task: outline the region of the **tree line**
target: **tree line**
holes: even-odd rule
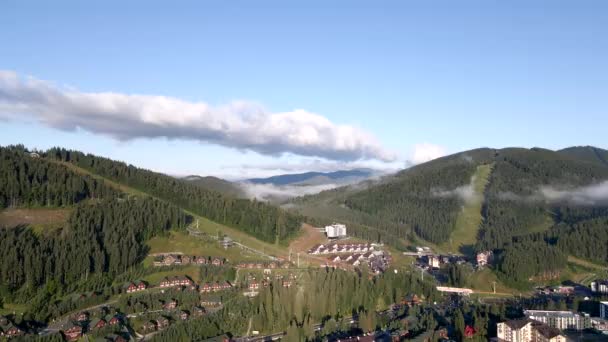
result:
[[[273,242],[280,240],[285,240],[292,236],[299,230],[301,223],[301,216],[286,212],[276,207],[260,201],[227,197],[218,192],[206,189],[190,182],[140,168],[110,159],[59,148],[52,148],[45,153],[46,157],[53,159],[72,163],[80,167],[107,178],[153,195],[219,223],[240,229],[264,241]]]
[[[9,289],[15,301],[26,301],[32,304],[32,312],[45,312],[42,307],[46,307],[54,298],[73,291],[79,282],[93,280],[102,275],[111,279],[141,262],[147,253],[146,241],[152,237],[173,228],[182,228],[191,222],[192,218],[170,204],[149,198],[138,198],[130,200],[115,199],[92,203],[84,203],[77,206],[69,218],[65,228],[55,233],[37,234],[31,229],[24,226],[0,229],[0,283]],[[46,317],[37,317],[44,321]]]
[[[8,147],[0,147],[0,208],[28,206],[39,207],[56,207],[73,205],[89,198],[108,198],[117,197],[118,193],[113,189],[89,176],[77,174],[64,166],[39,158],[37,154],[30,155],[23,146],[10,146]]]

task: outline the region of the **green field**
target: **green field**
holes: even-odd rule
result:
[[[17,314],[23,313],[27,310],[28,306],[24,304],[4,303],[3,307],[0,311],[0,315],[9,315],[14,313]]]
[[[473,186],[474,194],[473,198],[466,202],[463,206],[458,216],[455,224],[455,228],[451,235],[450,241],[445,243],[440,246],[442,250],[447,250],[453,253],[462,253],[463,249],[476,243],[478,233],[482,220],[481,208],[484,200],[484,190],[486,186],[493,167],[491,164],[484,164],[478,166],[475,173],[472,177],[471,181]]]
[[[480,270],[476,271],[470,276],[468,280],[470,288],[476,291],[483,292],[480,294],[493,295],[499,295],[503,296],[508,295],[520,294],[522,292],[517,290],[510,288],[505,285],[498,279],[496,275],[490,268],[485,268]],[[496,287],[496,294],[493,293],[493,288],[494,282]]]
[[[11,208],[0,211],[0,227],[14,227],[20,225],[28,225],[37,233],[41,233],[45,231],[60,229],[64,226],[72,210],[71,208]]]
[[[147,242],[150,249],[149,254],[161,253],[179,252],[190,255],[203,256],[222,257],[231,262],[236,262],[250,260],[257,260],[264,259],[260,256],[243,250],[237,247],[233,247],[225,249],[219,245],[218,241],[211,238],[205,239],[191,236],[186,232],[182,231],[170,231],[168,236],[154,237]],[[146,265],[151,264],[151,260]]]

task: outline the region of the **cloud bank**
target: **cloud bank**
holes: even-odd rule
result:
[[[608,205],[608,181],[604,181],[599,183],[579,187],[559,186],[542,186],[535,190],[533,194],[529,195],[521,195],[510,192],[503,192],[498,194],[499,198],[507,201],[536,202],[544,202],[554,204],[569,204],[586,206],[603,205]]]
[[[334,183],[315,185],[297,186],[299,185],[289,185],[279,186],[271,184],[256,184],[245,182],[239,183],[240,188],[244,191],[247,197],[252,199],[254,198],[265,201],[282,201],[290,198],[312,194],[314,194],[344,185],[345,184]]]
[[[266,155],[279,155],[285,153],[326,158],[332,160],[351,161],[363,159],[375,159],[387,162],[396,160],[396,156],[382,147],[374,136],[354,126],[335,124],[323,116],[300,109],[288,112],[272,113],[257,105],[246,102],[233,102],[224,106],[212,106],[203,102],[190,102],[167,96],[133,95],[109,92],[88,93],[32,78],[24,78],[11,71],[0,71],[0,120],[25,120],[32,119],[50,127],[67,131],[79,129],[109,136],[120,141],[126,141],[139,138],[160,138],[193,140],[237,149],[254,151]]]
[[[431,196],[435,197],[444,198],[458,198],[466,203],[470,203],[481,199],[479,194],[476,193],[474,188],[475,180],[475,176],[473,176],[469,184],[460,186],[455,188],[451,190],[447,190],[439,188],[435,188],[431,189]]]
[[[415,164],[419,164],[427,162],[431,160],[445,156],[447,153],[445,148],[441,146],[428,143],[423,143],[419,144],[415,144],[413,150],[411,157],[411,163]]]

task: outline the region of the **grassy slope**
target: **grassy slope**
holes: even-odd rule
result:
[[[36,232],[40,232],[48,230],[61,229],[67,220],[71,212],[71,208],[22,208],[18,209],[11,208],[0,211],[0,226],[13,227],[19,225],[30,225]]]
[[[259,240],[237,229],[225,226],[207,219],[189,211],[185,211],[199,221],[199,230],[213,235],[217,235],[218,231],[228,235],[235,240],[254,248],[267,249],[271,252],[274,250],[285,253],[285,249]],[[112,181],[70,163],[53,161],[54,162],[62,164],[76,172],[88,175],[104,182],[108,185],[127,194],[138,196],[150,196],[162,201],[164,200],[128,186]]]
[[[442,250],[446,250],[455,253],[460,253],[463,247],[476,244],[478,232],[482,221],[481,209],[483,202],[483,194],[492,170],[492,164],[483,164],[478,166],[472,180],[475,193],[475,198],[465,204],[460,212],[456,221],[455,228],[451,235],[450,241],[445,243],[440,246]]]

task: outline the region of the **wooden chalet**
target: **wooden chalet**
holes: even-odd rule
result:
[[[81,312],[77,314],[76,319],[78,322],[82,322],[90,320],[89,319],[89,313],[87,312]]]
[[[149,321],[142,324],[142,331],[146,332],[155,331],[157,328],[157,323],[154,321]]]
[[[83,334],[83,329],[80,325],[74,324],[72,324],[72,326],[63,332],[67,341],[75,341],[79,339]]]
[[[163,307],[164,310],[173,310],[177,308],[177,300],[173,299],[164,304]]]
[[[121,318],[119,317],[121,316],[115,315],[108,320],[107,321],[109,325],[113,326],[121,323]]]
[[[105,319],[101,318],[97,318],[92,321],[91,320],[90,326],[89,324],[91,330],[98,330],[103,328],[107,325],[107,321]]]
[[[158,329],[163,329],[169,326],[169,320],[165,317],[161,316],[156,320],[156,324]]]
[[[182,320],[188,320],[190,316],[190,313],[186,311],[181,310],[179,314],[179,318]]]
[[[193,310],[193,315],[196,317],[200,317],[204,315],[205,314],[205,310],[204,308],[199,306],[195,306]]]

